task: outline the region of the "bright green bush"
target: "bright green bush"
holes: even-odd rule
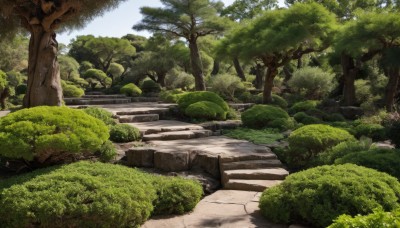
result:
[[[201,101],[193,104],[187,107],[185,111],[185,115],[189,116],[189,117],[197,119],[212,120],[226,120],[226,118],[227,112],[226,112],[218,105],[212,102],[206,101]]]
[[[159,97],[162,102],[171,103],[177,103],[178,99],[183,95],[186,93],[180,89],[175,89],[173,90],[165,90],[160,92]]]
[[[309,115],[304,112],[301,112],[297,113],[292,117],[298,122],[306,125],[315,124],[321,123],[321,120],[315,117]]]
[[[376,207],[381,207],[385,210],[389,211],[399,207],[400,188],[400,184],[397,179],[387,174],[363,167],[351,164],[346,165],[328,166],[322,166],[310,169],[293,174],[287,177],[285,181],[281,184],[264,191],[260,200],[260,208],[263,215],[272,222],[293,224],[294,223],[304,223],[316,227],[325,227],[331,224],[334,219],[343,214],[355,215],[371,213]]]
[[[178,107],[183,111],[192,104],[196,103],[200,101],[207,101],[212,102],[220,106],[223,110],[227,112],[229,110],[229,106],[228,105],[221,97],[216,94],[212,92],[204,91],[200,91],[196,92],[190,92],[183,95],[182,95],[178,101]]]
[[[116,157],[117,153],[117,151],[114,145],[111,141],[106,141],[101,147],[98,151],[97,153],[100,159],[100,161],[107,162],[112,160]]]
[[[111,126],[110,129],[110,140],[114,142],[123,143],[127,142],[136,141],[140,139],[140,130],[135,127],[128,124],[116,124],[118,125]]]
[[[211,90],[216,93],[222,97],[223,97],[230,100],[234,100],[236,94],[240,93],[244,91],[245,91],[245,87],[243,83],[240,79],[240,78],[234,75],[226,74],[222,74],[212,77],[210,85],[212,89]]]
[[[74,97],[78,98],[83,96],[84,94],[84,90],[72,84],[69,84],[63,81],[62,80],[62,84],[61,82],[64,97]]]
[[[101,146],[109,137],[108,128],[103,122],[79,110],[72,109],[65,107],[42,107],[28,108],[10,114],[0,119],[0,140],[2,144],[0,148],[0,155],[8,158],[23,159],[30,161],[34,160],[40,163],[55,163],[67,156],[78,156],[92,154],[98,150]]]
[[[288,104],[286,100],[280,96],[275,94],[272,94],[272,103],[270,104],[275,105],[283,109],[286,109],[288,106]]]
[[[140,96],[142,94],[142,90],[134,84],[132,83],[130,83],[125,85],[120,89],[120,93],[132,97]]]
[[[110,112],[102,108],[94,107],[87,107],[89,108],[82,109],[85,113],[96,118],[100,120],[105,124],[108,125],[115,125],[116,123],[116,121],[112,118],[113,116],[114,115]]]
[[[73,164],[35,171],[31,173],[8,179],[0,183],[0,223],[5,227],[32,227],[40,225],[42,227],[116,227],[138,227],[148,219],[152,212],[181,213],[191,210],[199,201],[201,194],[201,187],[199,183],[179,178],[170,178],[151,175],[137,170],[122,166],[102,163],[80,162]]]
[[[386,130],[382,125],[378,124],[366,124],[362,123],[357,126],[354,129],[356,133],[355,136],[358,138],[365,136],[371,138],[376,141],[383,140],[387,139],[386,138]]]
[[[242,121],[244,126],[257,129],[264,128],[270,128],[287,129],[290,124],[290,120],[289,116],[286,111],[278,107],[270,105],[256,105],[242,113]]]
[[[304,166],[314,158],[320,153],[342,142],[350,140],[355,140],[351,134],[344,130],[326,125],[320,124],[314,124],[302,127],[292,132],[288,138],[289,146],[287,161],[291,166],[298,167]]]
[[[388,149],[371,149],[371,150],[349,153],[343,157],[339,158],[335,161],[335,164],[343,164],[350,163],[370,168],[375,169],[382,172],[385,172],[399,179],[400,179],[400,151],[396,150]]]
[[[319,101],[311,100],[307,100],[309,101],[298,102],[293,105],[289,110],[289,113],[293,114],[296,113],[301,112],[305,112],[312,109],[315,109],[319,103]]]
[[[157,93],[161,91],[161,86],[157,83],[152,80],[145,80],[142,82],[141,89],[144,93]]]
[[[392,212],[385,212],[381,209],[376,209],[373,213],[366,215],[357,215],[354,217],[347,215],[342,215],[337,218],[328,228],[378,228],[382,227],[389,228],[398,228],[400,223],[400,210],[395,210]]]

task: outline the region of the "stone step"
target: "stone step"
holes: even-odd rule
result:
[[[106,95],[102,92],[98,91],[93,91],[89,92],[85,92],[86,95]]]
[[[144,135],[142,139],[144,141],[161,141],[178,140],[191,139],[208,137],[212,135],[212,131],[208,130],[190,130],[186,131],[177,131],[165,132],[154,134]]]
[[[229,170],[248,169],[260,169],[273,168],[282,167],[282,162],[277,159],[269,159],[267,160],[257,160],[241,161],[237,162],[221,163],[220,168],[221,166],[221,170]]]
[[[239,111],[243,111],[248,109],[255,105],[254,103],[229,103],[228,105],[233,109]]]
[[[246,153],[235,155],[231,155],[221,156],[220,161],[221,165],[222,163],[239,162],[245,161],[260,160],[266,160],[277,159],[277,155],[273,153],[269,151],[271,150],[265,149],[265,151],[260,151],[260,153]]]
[[[159,102],[160,98],[159,100],[159,97],[132,97],[131,100],[133,102]]]
[[[131,102],[132,101],[128,98],[124,98],[106,99],[94,99],[76,98],[64,98],[65,104],[68,105],[97,105],[116,104],[126,104]]]
[[[115,94],[111,95],[107,95],[101,94],[103,95],[86,95],[82,96],[82,98],[87,99],[114,99],[123,98],[130,99],[125,95]]]
[[[150,122],[146,122],[130,124],[138,128],[144,135],[161,133],[162,132],[182,131],[197,130],[204,130],[201,126],[189,123],[182,122],[173,120],[158,120],[160,121]]]
[[[143,122],[149,122],[158,121],[159,119],[159,115],[157,114],[142,114],[138,115],[134,115],[118,116],[119,122],[122,123],[126,123]]]
[[[234,179],[255,180],[283,180],[289,175],[288,171],[282,168],[271,168],[267,169],[248,169],[232,170],[228,170],[222,171],[222,183],[227,183],[230,179]]]
[[[169,112],[169,108],[159,108],[155,109],[134,109],[130,110],[120,111],[115,112],[115,114],[120,116],[125,115],[135,115],[152,114],[164,114],[168,112]]]
[[[226,183],[224,185],[224,189],[234,190],[249,191],[263,192],[265,189],[270,188],[279,184],[283,182],[280,180],[251,180],[235,179],[231,179]]]

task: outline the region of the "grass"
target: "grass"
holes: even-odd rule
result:
[[[230,130],[226,130],[224,131],[224,135],[232,138],[238,139],[247,140],[256,144],[270,144],[276,141],[280,140],[284,138],[283,134],[280,133],[278,129],[273,129],[269,128],[265,129],[257,130],[246,128],[236,128],[238,129]]]

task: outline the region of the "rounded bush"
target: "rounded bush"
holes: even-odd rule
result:
[[[156,176],[123,166],[109,164],[88,162],[84,161],[68,165],[39,170],[5,180],[0,183],[0,223],[5,227],[33,227],[39,225],[43,227],[115,227],[116,223],[120,227],[138,227],[147,220],[153,211],[161,212],[157,207],[163,208],[164,213],[181,213],[189,211],[199,202],[202,191],[201,185],[197,182],[176,178]]]
[[[376,141],[383,140],[387,139],[386,138],[386,130],[382,125],[378,124],[368,124],[362,123],[357,126],[354,129],[356,133],[355,136],[358,138],[365,136],[371,138]]]
[[[242,113],[241,117],[244,126],[251,128],[257,128],[255,129],[264,128],[273,128],[286,129],[290,124],[290,120],[289,116],[286,111],[278,107],[270,105],[256,105]]]
[[[137,141],[139,138],[140,140],[140,131],[136,127],[126,124],[116,124],[118,125],[111,126],[110,129],[110,140],[112,140],[114,142],[122,143],[126,142]]]
[[[315,117],[309,115],[304,112],[300,112],[298,113],[297,113],[293,116],[296,121],[303,124],[307,125],[312,124],[316,124],[321,123],[321,120]]]
[[[201,101],[190,105],[190,106],[186,108],[185,113],[188,116],[192,118],[198,119],[213,120],[225,120],[227,115],[227,112],[226,112],[218,105],[212,102],[206,101]]]
[[[131,97],[140,96],[142,94],[142,90],[134,84],[132,83],[130,83],[125,85],[120,89],[120,93]]]
[[[26,94],[27,90],[27,85],[25,84],[20,84],[22,85],[18,85],[15,89],[16,95],[19,95]]]
[[[87,107],[89,108],[82,109],[85,113],[96,118],[100,120],[105,124],[108,125],[116,125],[116,121],[111,117],[114,115],[110,112],[102,108],[94,107]]]
[[[71,97],[78,98],[83,96],[84,94],[84,90],[74,85],[64,84],[63,83],[62,90],[63,88],[63,93],[64,97]]]
[[[312,100],[308,100],[308,101],[299,102],[295,103],[289,110],[289,113],[292,113],[305,112],[312,109],[315,109],[319,103],[319,101]]]
[[[334,114],[329,114],[325,116],[324,120],[326,121],[333,122],[342,122],[347,120],[339,113],[332,113]]]
[[[106,141],[101,147],[98,152],[98,155],[101,161],[106,162],[113,160],[116,156],[118,152],[117,151],[114,145],[111,141]]]
[[[183,95],[186,93],[180,89],[175,89],[173,90],[165,90],[160,92],[159,97],[162,102],[171,103],[177,103],[178,99]]]
[[[392,212],[385,212],[381,209],[376,209],[373,213],[366,215],[358,215],[354,217],[347,215],[342,215],[337,218],[328,228],[343,228],[347,227],[352,228],[370,228],[377,227],[375,228],[382,227],[386,227],[395,228],[399,226],[400,222],[400,210],[395,210]]]
[[[350,163],[370,168],[375,169],[382,172],[385,172],[399,179],[400,179],[400,168],[398,164],[400,164],[400,151],[396,150],[388,149],[372,149],[370,150],[350,153],[342,157],[335,160],[335,164],[343,164]]]
[[[143,82],[141,86],[141,90],[145,93],[157,93],[161,91],[161,86],[157,83],[152,80],[147,80],[143,81]]]
[[[326,125],[320,124],[315,124],[311,125],[304,126],[292,132],[288,138],[289,146],[287,161],[290,165],[300,167],[305,165],[312,159],[320,153],[342,142],[350,140],[355,140],[351,134],[344,130]]]
[[[199,91],[197,92],[192,92],[182,95],[178,101],[178,106],[180,110],[185,111],[187,107],[188,107],[192,104],[202,101],[207,101],[212,102],[220,106],[223,110],[227,112],[229,110],[229,106],[228,105],[221,97],[216,94],[212,92],[204,91]]]
[[[285,99],[278,95],[274,94],[272,94],[272,103],[270,104],[275,105],[283,109],[287,109],[288,105],[287,101]]]
[[[28,108],[10,114],[0,119],[0,140],[2,144],[0,148],[0,155],[7,158],[24,159],[28,161],[34,160],[40,163],[55,163],[61,161],[67,157],[74,156],[80,156],[96,152],[109,137],[108,128],[103,122],[81,111],[65,107],[43,107]]]
[[[261,197],[259,206],[263,215],[272,222],[283,223],[305,223],[312,226],[319,227],[325,227],[331,224],[334,219],[343,214],[355,215],[371,213],[376,207],[381,207],[385,210],[389,211],[399,206],[400,188],[400,184],[397,179],[387,174],[363,167],[351,164],[346,165],[328,166],[322,166],[310,169],[290,175],[286,179],[282,184],[271,188],[264,191]]]

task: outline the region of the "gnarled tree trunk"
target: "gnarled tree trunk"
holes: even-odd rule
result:
[[[46,32],[42,26],[33,26],[30,39],[29,50],[28,85],[26,94],[24,98],[24,107],[47,106],[61,106],[63,97],[62,92],[60,74],[60,69],[57,58],[58,44],[56,40],[56,34],[53,32]]]
[[[220,69],[220,61],[218,59],[214,59],[213,68],[211,74],[213,76],[217,75],[219,73]]]
[[[341,57],[341,63],[343,71],[343,78],[344,82],[343,91],[343,101],[345,106],[351,106],[355,105],[356,101],[355,86],[355,80],[356,76],[358,73],[358,69],[355,65],[353,58],[343,53]]]
[[[165,84],[166,74],[168,73],[164,72],[158,72],[157,75],[157,82],[161,87],[165,87],[165,86],[166,82]]]
[[[266,104],[272,103],[272,90],[274,86],[274,79],[278,73],[278,69],[277,68],[274,64],[269,64],[271,65],[267,66],[267,70],[266,72],[264,85],[263,96],[263,103]]]
[[[386,109],[388,112],[392,112],[393,110],[394,104],[395,102],[395,98],[397,94],[397,90],[399,82],[400,70],[400,68],[398,67],[395,67],[388,69],[388,73],[389,79],[386,89],[385,96],[385,103]]]
[[[236,57],[234,57],[233,60],[234,66],[238,76],[242,81],[246,81],[246,79],[242,66],[241,67],[240,62],[238,58]]]
[[[195,87],[196,91],[205,91],[206,89],[204,78],[203,67],[201,58],[197,43],[195,38],[192,38],[189,44],[190,53],[192,70],[194,78],[195,78]]]
[[[265,74],[265,70],[264,66],[260,65],[262,64],[257,64],[256,67],[256,71],[255,73],[256,77],[254,83],[255,88],[260,90],[261,88],[262,90],[263,84],[263,78]]]

